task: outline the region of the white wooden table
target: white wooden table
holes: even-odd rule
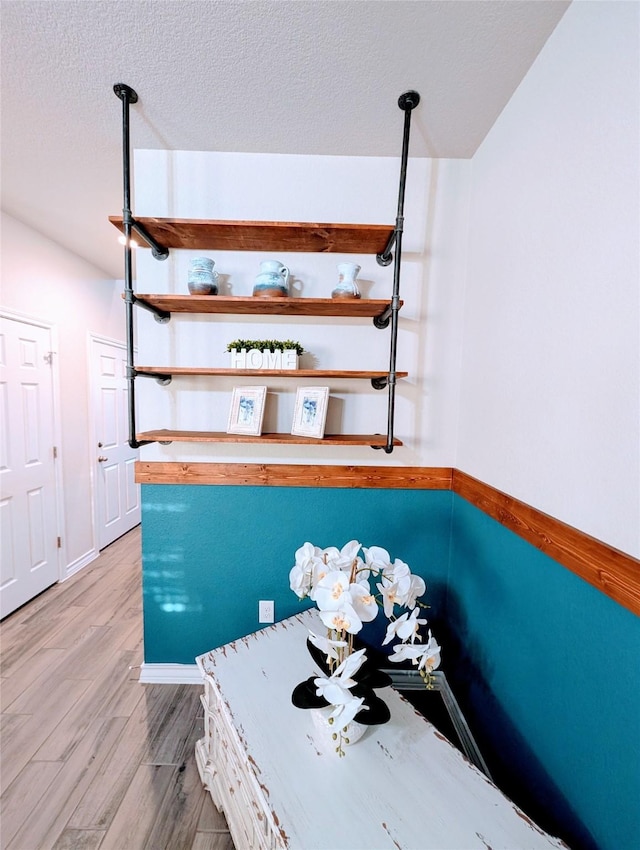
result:
[[[309,625],[318,632],[317,612],[313,609],[200,656],[197,661],[204,678],[205,737],[195,745],[199,772],[216,805],[225,813],[236,849],[303,850],[494,850],[523,850],[565,846],[542,831],[391,687],[378,692],[390,707],[391,720],[386,724],[369,728],[362,739],[347,749],[343,759],[316,743],[310,712],[293,707],[290,694],[297,683],[318,672],[305,645]]]

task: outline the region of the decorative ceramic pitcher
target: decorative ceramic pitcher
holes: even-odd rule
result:
[[[254,283],[253,292],[253,296],[272,297],[281,297],[289,295],[289,269],[279,261],[271,260],[261,262],[260,267],[260,272],[255,279]]]
[[[218,274],[214,269],[215,262],[211,259],[206,257],[199,257],[194,259],[190,262],[188,274],[188,287],[190,294],[217,294],[218,290]]]
[[[356,281],[357,276],[361,269],[360,266],[354,263],[339,263],[337,267],[339,274],[339,279],[338,284],[332,292],[332,298],[360,298],[361,294],[357,286]]]

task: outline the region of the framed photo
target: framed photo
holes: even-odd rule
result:
[[[231,406],[228,421],[227,433],[261,435],[266,393],[266,386],[248,386],[246,387],[237,387],[233,389]]]
[[[324,434],[329,393],[329,387],[299,387],[297,391],[293,424],[291,434],[322,439]]]

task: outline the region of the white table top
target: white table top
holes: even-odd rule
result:
[[[539,829],[418,712],[391,687],[377,692],[390,707],[391,719],[387,724],[370,727],[358,742],[347,748],[343,759],[316,744],[310,712],[293,707],[291,700],[292,689],[301,681],[318,672],[305,644],[309,626],[317,633],[322,627],[315,608],[198,657],[201,672],[213,678],[229,711],[248,760],[289,849],[294,850],[493,850],[520,850],[566,846]]]

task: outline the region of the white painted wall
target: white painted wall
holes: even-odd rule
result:
[[[405,302],[401,313],[397,366],[411,375],[398,383],[396,399],[396,435],[406,444],[389,455],[365,447],[345,448],[202,444],[151,445],[140,450],[143,460],[204,460],[426,465],[451,465],[454,457],[464,261],[464,241],[469,162],[409,160],[401,294]],[[135,209],[138,216],[326,222],[395,223],[400,160],[392,158],[335,157],[151,151],[135,151]],[[173,317],[169,325],[159,326],[150,314],[138,310],[139,365],[227,366],[226,343],[241,336],[297,338],[310,353],[301,364],[334,369],[388,369],[389,331],[377,331],[370,320],[299,319],[251,317]],[[187,269],[190,259],[200,253],[211,255],[222,278],[222,293],[249,296],[262,259],[277,258],[290,267],[296,296],[328,297],[337,281],[336,263],[348,259],[363,266],[359,278],[364,297],[383,298],[391,295],[394,267],[380,268],[374,256],[174,251],[166,262],[155,261],[147,250],[138,250],[136,263],[137,291],[187,293]],[[154,382],[138,381],[138,430],[162,427],[202,430],[225,430],[234,379],[180,379],[163,389]],[[332,383],[326,432],[359,433],[386,432],[387,395],[360,381]],[[321,379],[286,382],[266,381],[269,388],[264,430],[290,432],[296,385],[324,384]]]
[[[193,444],[153,445],[142,449],[143,460],[281,461],[327,463],[454,465],[614,546],[638,555],[640,502],[638,235],[638,4],[574,2],[472,162],[410,160],[398,367],[411,373],[398,387],[396,433],[406,444],[389,456],[366,449]],[[221,153],[136,151],[136,215],[234,219],[394,222],[397,193],[398,159],[284,156]],[[387,367],[388,338],[363,320],[343,324],[328,320],[196,319],[177,316],[164,327],[139,310],[139,364],[225,365],[225,343],[240,335],[282,335],[299,339],[312,354],[311,364],[328,368]],[[163,389],[152,382],[138,382],[139,429],[160,427],[224,430],[234,379],[182,379]],[[387,397],[355,382],[333,384],[327,431],[384,431]],[[186,292],[187,265],[196,252],[174,252],[165,264],[153,260],[147,250],[137,252],[137,290]],[[328,296],[335,280],[336,255],[279,254],[292,271],[299,296]],[[225,292],[249,296],[262,254],[213,252]],[[295,396],[289,383],[268,382],[270,389],[264,430],[289,430]],[[361,257],[363,293],[380,298],[391,292],[391,269],[381,269],[372,257]]]
[[[2,282],[0,304],[9,310],[45,320],[56,326],[59,350],[55,355],[58,370],[61,431],[60,462],[62,466],[64,528],[60,530],[63,542],[63,566],[66,573],[71,573],[97,555],[92,508],[92,471],[95,457],[90,435],[88,333],[92,332],[113,339],[124,340],[124,310],[121,296],[122,284],[105,278],[100,271],[10,216],[2,213]]]
[[[459,441],[456,466],[626,552],[640,555],[639,262],[640,149],[638,127],[639,79],[638,55],[639,5],[625,2],[573,2],[473,160]]]

